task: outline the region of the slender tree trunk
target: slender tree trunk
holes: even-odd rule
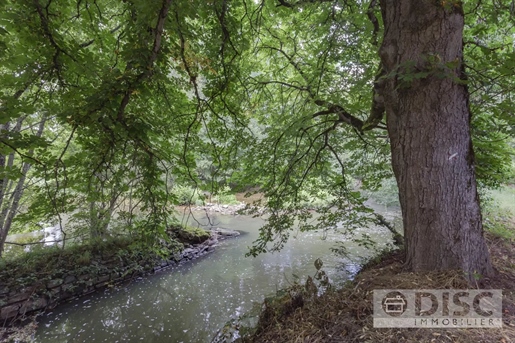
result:
[[[5,207],[5,213],[2,213],[0,227],[0,258],[2,255],[7,235],[12,225],[14,218],[18,211],[19,203],[23,194],[26,177],[31,165],[29,162],[23,162],[21,170],[21,175],[13,192],[7,202],[3,199],[7,194],[2,191],[2,201]],[[36,136],[41,137],[43,133],[44,127],[47,119],[45,116],[40,123]],[[34,151],[30,150],[27,155],[32,156]],[[21,120],[19,123],[21,129]]]
[[[451,1],[449,6],[444,8],[438,0],[381,0],[381,7],[385,30],[383,43],[380,52],[381,60],[388,73],[384,93],[388,130],[391,143],[392,163],[398,185],[405,232],[406,266],[412,271],[462,269],[471,280],[476,274],[485,275],[491,274],[492,270],[489,254],[483,235],[482,221],[474,171],[474,158],[470,133],[470,116],[467,87],[459,80],[464,78],[462,63],[463,59],[462,38],[464,23],[462,9]],[[411,79],[414,73],[425,73]]]

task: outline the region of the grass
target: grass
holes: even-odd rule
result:
[[[129,251],[136,252],[137,247],[130,245],[134,242],[127,238],[119,238],[82,245],[73,245],[63,249],[56,247],[35,250],[12,258],[0,260],[0,280],[6,284],[20,285],[25,283],[30,284],[35,280],[41,280],[51,277],[57,277],[60,273],[64,273],[89,265],[92,259],[104,258],[108,255],[113,255],[119,251]]]
[[[515,187],[511,186],[507,186],[502,189],[490,191],[488,195],[490,200],[483,210],[483,217],[484,227],[487,232],[495,237],[497,237],[509,241],[513,241],[515,238],[515,231],[511,229],[515,226]]]

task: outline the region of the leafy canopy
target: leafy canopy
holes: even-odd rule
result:
[[[211,1],[3,0],[0,5],[0,123],[4,124],[0,137],[0,154],[13,154],[33,165],[34,182],[26,215],[30,221],[73,212],[101,232],[115,207],[129,225],[150,236],[166,226],[171,205],[179,201],[170,189],[176,183],[214,192],[229,184],[236,189],[257,189],[266,194],[270,217],[251,253],[255,254],[282,245],[289,234],[287,229],[300,222],[301,229],[338,228],[342,219],[351,229],[361,226],[364,220],[376,221],[352,183],[357,178],[365,188],[375,189],[391,175],[388,140],[381,107],[373,91],[383,77],[377,52],[383,28],[376,1],[301,1],[294,2],[265,0]],[[515,129],[512,111],[515,62],[513,18],[510,1],[478,1],[464,3],[466,26],[464,47],[479,181],[488,188],[500,185],[511,171],[511,151],[507,144]],[[43,115],[50,120],[43,136],[6,129],[5,125],[27,115],[33,122]],[[309,224],[312,213],[302,205],[316,196],[328,199],[316,224]],[[402,75],[408,87],[411,80],[428,76],[408,69]],[[4,176],[16,179],[18,169],[3,167]],[[267,242],[276,239],[276,246],[270,247]]]

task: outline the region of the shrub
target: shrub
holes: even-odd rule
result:
[[[199,205],[203,203],[204,196],[199,189],[188,186],[175,185],[172,189],[172,192],[176,198],[179,205],[185,205],[183,206],[192,205]]]

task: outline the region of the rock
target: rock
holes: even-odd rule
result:
[[[172,227],[168,229],[168,231],[173,239],[175,238],[182,242],[185,246],[191,244],[197,244],[202,243],[210,238],[209,232],[199,228],[187,227],[185,228],[177,226],[178,227]]]
[[[73,282],[76,281],[76,277],[72,275],[67,275],[69,276],[66,276],[64,280],[64,284],[68,284]]]
[[[1,308],[0,313],[0,320],[11,318],[17,315],[21,306],[21,304],[16,304],[7,306]]]
[[[77,278],[82,281],[83,281],[91,279],[91,276],[88,274],[84,274],[82,275],[81,275]]]
[[[9,293],[9,288],[6,286],[0,286],[0,296],[5,294]]]
[[[48,305],[48,301],[44,298],[39,298],[33,301],[24,302],[19,311],[24,315],[27,311],[31,312],[29,311],[46,307]]]
[[[34,292],[34,287],[26,289],[22,289],[17,292],[11,292],[9,295],[8,299],[8,303],[14,303],[28,299]]]
[[[63,280],[61,279],[56,279],[48,281],[46,287],[50,289],[53,288],[60,286],[63,282]]]
[[[217,228],[213,231],[217,234],[223,237],[235,237],[240,235],[240,232],[233,230],[225,229],[221,228]]]
[[[96,281],[96,283],[102,283],[108,281],[110,279],[110,275],[102,275],[104,276],[100,276]]]
[[[61,291],[60,287],[56,287],[50,290],[46,293],[50,300],[54,300],[54,299],[58,298]]]

